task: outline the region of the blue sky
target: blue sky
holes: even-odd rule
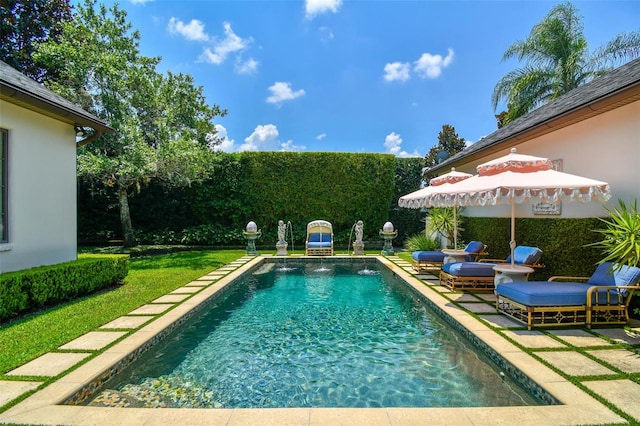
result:
[[[496,82],[509,71],[520,66],[516,61],[502,62],[502,54],[513,41],[524,39],[558,1],[374,1],[308,0],[304,1],[122,0],[119,7],[126,10],[133,27],[141,33],[141,50],[143,55],[163,57],[158,70],[192,74],[198,86],[203,86],[207,101],[228,109],[228,115],[215,121],[220,135],[226,137],[222,149],[228,152],[251,150],[274,151],[278,150],[389,153],[401,156],[424,156],[437,142],[437,136],[444,124],[453,125],[460,136],[472,143],[496,130],[496,122],[491,104],[491,95]],[[579,10],[591,51],[620,33],[640,30],[640,1],[591,1],[573,1]]]

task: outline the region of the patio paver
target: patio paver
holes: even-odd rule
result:
[[[197,278],[196,281],[214,281],[224,276],[224,274],[210,274],[212,275],[207,275]]]
[[[585,386],[615,405],[621,410],[635,419],[640,422],[640,404],[637,403],[640,401],[640,385],[627,379],[621,380],[591,381],[582,382]]]
[[[429,274],[417,274],[416,277],[424,281],[428,281],[430,280],[435,282],[432,282],[426,283],[431,285],[438,284],[438,279],[435,275]]]
[[[197,281],[193,281],[185,285],[185,286],[190,287],[204,287],[209,285],[215,281],[211,279],[203,280],[198,279]]]
[[[629,373],[636,373],[640,372],[640,355],[624,349],[603,349],[601,350],[593,350],[587,351],[587,353],[614,366],[624,372]]]
[[[494,314],[496,315],[479,315],[479,317],[486,321],[490,324],[495,327],[502,328],[511,328],[522,327],[523,324],[511,318],[504,315]]]
[[[570,344],[577,347],[600,346],[611,344],[609,342],[591,333],[582,329],[564,329],[562,330],[550,330],[550,333],[556,336]]]
[[[592,329],[597,333],[608,337],[618,342],[633,345],[640,345],[640,335],[632,333],[628,331],[623,328],[608,328],[606,329]]]
[[[539,331],[531,330],[506,330],[504,334],[523,346],[529,348],[560,348],[567,346]]]
[[[94,332],[89,332],[59,347],[59,349],[70,350],[98,350],[107,346],[127,333],[122,331],[96,331]]]
[[[46,353],[35,359],[5,374],[15,376],[37,376],[54,377],[91,355],[90,353]]]
[[[494,293],[476,293],[475,295],[483,300],[495,303],[495,301],[496,297]]]
[[[116,319],[100,327],[102,329],[133,329],[137,328],[154,317],[155,316],[144,316],[141,315],[137,316],[123,316]]]
[[[171,295],[165,295],[158,298],[152,301],[151,303],[177,303],[181,302],[191,296],[188,294],[173,294]]]
[[[615,374],[615,372],[609,369],[579,353],[568,351],[558,351],[556,352],[537,352],[536,355],[537,355],[568,375],[573,376],[585,376],[598,375]]]
[[[460,303],[461,306],[470,311],[474,313],[492,313],[496,312],[495,306],[487,304],[488,303],[479,302],[477,303]],[[448,297],[452,297],[452,295],[448,295]]]
[[[142,306],[138,308],[133,311],[129,312],[129,315],[133,315],[140,314],[144,315],[147,314],[159,314],[164,312],[175,305],[171,304],[148,304]]]
[[[24,381],[10,381],[4,380],[0,382],[0,406],[1,406],[16,398],[25,393],[38,387],[42,382]]]
[[[459,294],[455,293],[457,294],[452,294],[448,295],[449,298],[454,301],[459,302],[481,302],[478,298],[473,295],[469,293],[461,293]]]
[[[197,292],[201,290],[200,289],[196,287],[190,287],[185,286],[174,290],[169,294],[192,294]]]

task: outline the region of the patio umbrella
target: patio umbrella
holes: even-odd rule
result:
[[[515,247],[515,204],[529,202],[556,203],[561,200],[586,202],[591,201],[605,202],[611,197],[609,185],[605,182],[595,180],[554,170],[552,161],[545,158],[519,154],[512,148],[510,154],[477,166],[478,174],[427,196],[425,202],[430,205],[443,207],[460,206],[477,206],[496,205],[509,203],[511,207],[511,235],[510,246],[512,264],[514,260],[513,251]]]
[[[431,206],[428,202],[431,196],[438,192],[441,192],[447,189],[452,185],[456,183],[474,176],[470,174],[456,171],[454,166],[451,171],[442,175],[431,179],[428,186],[399,198],[398,203],[398,207],[417,209]],[[454,218],[454,249],[457,248],[457,217],[455,206],[453,210]]]

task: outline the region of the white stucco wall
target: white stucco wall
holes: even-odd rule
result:
[[[545,157],[554,160],[562,159],[562,171],[610,183],[612,198],[605,206],[616,207],[620,198],[627,203],[640,200],[640,101],[638,101],[542,136],[515,146],[518,153]],[[560,216],[555,215],[550,217],[591,217],[608,215],[601,204],[596,203],[562,202]],[[510,217],[510,208],[506,206],[485,207],[465,208],[464,214],[468,216],[485,217]],[[475,163],[457,167],[457,170],[476,174],[476,165],[509,153],[509,148],[502,152],[486,157]],[[516,205],[516,217],[545,217],[532,214],[531,204]]]
[[[76,157],[75,134],[73,126],[0,100],[0,127],[9,130],[8,157],[8,243],[0,245],[0,272],[5,272],[64,262],[76,259],[77,253],[76,186]]]

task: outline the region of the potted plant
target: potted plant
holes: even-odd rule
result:
[[[458,233],[464,230],[462,227],[463,219],[460,215],[460,208],[455,207],[453,208],[433,208],[429,209],[427,231],[430,232],[436,232],[443,236],[447,240],[448,244],[453,244],[454,238],[454,216],[453,209],[456,208],[457,228]],[[456,249],[459,247],[454,247],[452,248]]]
[[[623,265],[630,266],[636,266],[640,265],[640,216],[637,205],[637,199],[634,203],[627,206],[624,201],[619,200],[619,206],[612,209],[605,208],[611,217],[599,219],[606,225],[603,229],[594,230],[603,236],[603,240],[590,244],[591,245],[600,248],[604,252],[605,256],[599,263],[612,262],[616,265],[616,269],[620,269]]]
[[[609,219],[599,218],[606,226],[595,231],[603,235],[603,240],[589,245],[601,248],[606,256],[598,263],[613,262],[615,266],[613,272],[620,269],[624,266],[640,266],[640,216],[637,206],[637,200],[628,206],[621,200],[619,200],[619,208],[607,209],[610,216]],[[638,296],[633,294],[629,304],[629,311],[633,313],[634,318],[640,318],[640,302]]]

